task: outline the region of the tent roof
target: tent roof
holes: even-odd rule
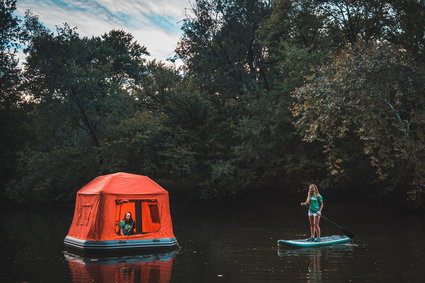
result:
[[[81,194],[103,194],[101,193],[110,194],[129,194],[133,195],[156,194],[165,194],[169,193],[165,190],[158,184],[146,176],[139,175],[120,172],[117,173],[100,176],[96,178],[87,184],[76,193]]]

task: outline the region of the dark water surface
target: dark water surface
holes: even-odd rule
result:
[[[1,282],[425,282],[425,221],[422,216],[390,207],[378,207],[368,204],[327,204],[324,214],[357,235],[353,243],[306,249],[278,249],[275,242],[279,239],[307,238],[308,225],[306,213],[296,202],[281,202],[251,201],[236,204],[229,202],[199,205],[176,203],[171,204],[175,236],[183,248],[177,252],[99,257],[82,257],[65,251],[63,241],[72,219],[73,209],[21,209],[1,208],[3,219],[0,225],[0,265],[2,272]],[[322,219],[322,235],[342,234],[339,230]]]

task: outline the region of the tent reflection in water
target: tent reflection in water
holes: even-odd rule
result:
[[[155,182],[146,176],[124,173],[116,173],[98,177],[91,181],[77,192],[76,203],[73,219],[68,234],[63,242],[68,247],[86,251],[109,251],[143,249],[155,249],[175,247],[178,243],[173,233],[172,221],[170,213],[168,192]],[[135,225],[134,234],[122,236],[119,230],[119,224],[127,212],[131,212]]]
[[[118,257],[102,258],[87,258],[76,255],[65,253],[65,258],[68,264],[73,282],[146,282],[156,282],[165,283],[170,282],[173,263],[176,252],[172,252],[147,255],[139,255]]]

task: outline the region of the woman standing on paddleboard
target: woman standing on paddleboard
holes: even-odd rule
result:
[[[319,225],[321,212],[323,208],[323,199],[319,192],[318,187],[314,184],[310,184],[306,201],[301,203],[302,206],[308,206],[308,216],[310,224],[310,229],[311,235],[308,241],[312,241],[319,242],[321,233]]]

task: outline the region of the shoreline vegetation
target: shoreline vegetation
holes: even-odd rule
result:
[[[174,60],[182,60],[184,64],[178,68],[169,63],[145,59],[150,52],[128,32],[119,29],[93,37],[79,36],[77,27],[59,25],[55,31],[49,30],[30,10],[22,20],[15,14],[17,0],[7,0],[0,3],[0,120],[0,200],[17,203],[72,203],[77,190],[97,176],[117,172],[125,172],[146,175],[159,183],[178,199],[225,200],[235,201],[250,198],[257,192],[277,197],[302,194],[309,183],[316,183],[324,195],[340,198],[366,199],[396,202],[415,209],[425,209],[425,9],[425,5],[406,0],[353,1],[343,0],[262,0],[194,0],[183,22],[181,40],[176,44]],[[18,63],[18,52],[24,52],[25,60]]]

